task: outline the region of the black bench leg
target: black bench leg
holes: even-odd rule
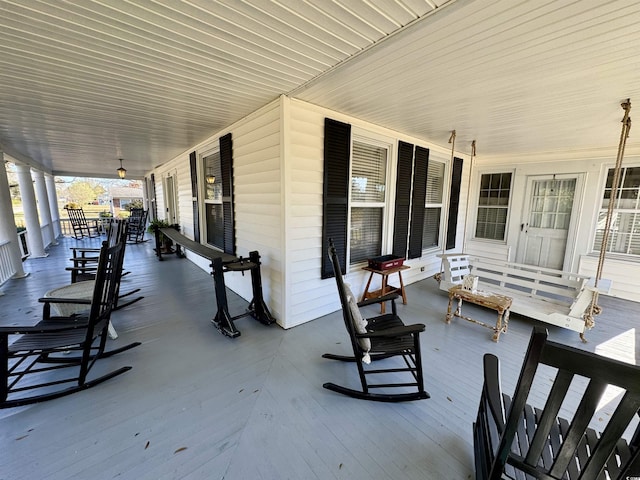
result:
[[[241,333],[235,326],[232,318],[229,313],[228,308],[222,261],[222,258],[215,258],[211,264],[217,305],[218,309],[216,315],[212,320],[212,322],[221,333],[232,338],[238,337]]]
[[[159,261],[163,261],[161,250],[161,233],[158,228],[156,228],[154,233],[155,239],[155,245],[156,257],[157,255]]]
[[[260,263],[260,257],[258,251],[251,251],[249,255],[250,262],[255,265],[251,270],[253,298],[249,305],[248,310],[255,319],[266,325],[269,325],[275,322],[263,298]]]

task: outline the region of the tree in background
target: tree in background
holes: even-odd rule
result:
[[[127,211],[131,211],[131,209],[139,209],[144,207],[142,199],[135,199],[130,202],[124,207]]]
[[[85,205],[96,201],[100,193],[104,192],[103,188],[85,181],[77,181],[69,184],[67,188],[67,197],[69,201],[81,205]],[[99,187],[103,192],[99,192],[97,187]]]

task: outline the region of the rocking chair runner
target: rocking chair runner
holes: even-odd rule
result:
[[[631,365],[547,340],[547,331],[541,327],[536,327],[533,332],[513,398],[503,395],[500,386],[498,357],[487,353],[484,358],[484,384],[477,419],[474,425],[476,480],[518,479],[627,480],[640,477],[640,424],[629,443],[621,437],[632,424],[640,406],[640,366]],[[597,416],[598,428],[603,427],[601,435],[589,427],[609,384],[622,390],[614,414]],[[552,382],[542,410],[528,405],[533,390],[539,398],[540,390],[549,384],[549,378]],[[576,409],[567,405],[565,398],[570,388],[584,392]],[[561,408],[572,411],[573,418],[568,420],[558,417]]]
[[[326,382],[324,388],[356,398],[387,402],[397,402],[430,398],[424,388],[419,333],[425,330],[424,324],[405,325],[398,316],[395,301],[398,295],[394,294],[357,303],[355,297],[343,280],[338,257],[334,245],[330,242],[329,251],[342,308],[344,322],[351,341],[353,356],[345,356],[326,353],[323,358],[332,359],[356,363],[360,379],[362,390],[357,390]],[[392,301],[392,312],[363,320],[358,308],[366,305],[378,304],[386,301]],[[376,362],[394,357],[403,357],[404,367],[390,366],[386,368],[366,368],[371,361]],[[402,389],[397,393],[372,393],[371,389]],[[373,375],[379,379],[385,377],[388,383],[370,383],[368,378]],[[410,375],[410,382],[397,382],[397,375]]]
[[[123,367],[96,378],[88,379],[89,372],[96,361],[134,347],[141,344],[136,342],[109,352],[105,351],[108,326],[115,293],[116,266],[122,251],[122,244],[108,248],[105,241],[100,256],[92,299],[83,302],[91,305],[90,315],[84,319],[52,317],[33,326],[12,326],[0,327],[0,408],[14,407],[57,398],[94,386],[129,370],[130,366]],[[21,335],[14,343],[9,343],[9,338],[14,335]],[[61,303],[70,303],[71,299],[58,299]],[[67,355],[71,351],[79,352],[80,356]],[[68,383],[74,384],[63,389],[59,386]],[[46,299],[53,303],[56,299]]]
[[[84,236],[91,237],[100,235],[98,220],[93,220],[89,225],[82,208],[71,208],[67,207],[66,209],[73,231],[75,239],[82,239]],[[91,234],[95,232],[95,236]]]

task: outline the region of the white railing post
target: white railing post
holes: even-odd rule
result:
[[[0,261],[1,265],[0,267],[8,272],[13,276],[17,278],[26,276],[23,268],[21,255],[18,244],[18,237],[15,223],[10,191],[3,152],[0,149],[0,241],[3,245],[3,255]]]
[[[55,185],[55,180],[54,176],[49,174],[45,174],[45,181],[46,185],[53,231],[54,241],[62,235],[60,223],[60,216],[58,208],[58,202],[57,193]]]
[[[26,226],[29,233],[29,248],[32,258],[41,258],[47,256],[44,246],[38,214],[36,199],[31,176],[31,168],[26,165],[16,165],[18,180],[24,213]]]

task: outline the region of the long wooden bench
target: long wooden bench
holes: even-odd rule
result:
[[[578,332],[582,341],[586,341],[583,333],[594,326],[593,315],[600,313],[599,307],[590,308],[596,291],[606,293],[610,287],[611,281],[602,279],[596,289],[592,278],[588,276],[535,266],[474,257],[464,254],[446,254],[440,256],[443,260],[443,273],[437,276],[440,281],[440,289],[447,291],[453,286],[462,284],[465,275],[472,275],[478,278],[478,288],[490,292],[506,295],[512,298],[511,312],[515,313]]]
[[[269,325],[275,322],[263,298],[259,253],[255,251],[249,252],[249,259],[238,257],[207,247],[188,238],[173,228],[160,228],[155,230],[156,257],[162,262],[161,234],[174,241],[175,247],[175,252],[178,257],[183,258],[182,248],[189,250],[211,261],[212,274],[214,281],[214,286],[218,310],[212,322],[221,333],[232,338],[240,336],[241,332],[235,327],[234,320],[249,315],[265,325]],[[251,275],[253,297],[245,313],[233,317],[229,314],[224,277],[224,272],[243,272],[249,270]]]

